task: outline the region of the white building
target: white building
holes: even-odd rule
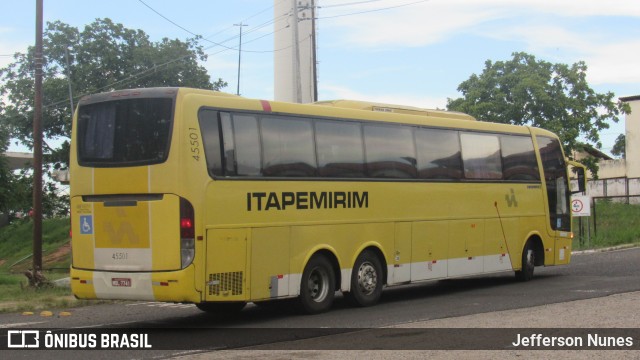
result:
[[[619,99],[629,104],[631,108],[631,113],[626,115],[625,125],[626,157],[626,178],[640,178],[640,95],[636,96],[626,97]]]
[[[600,169],[598,174],[600,179],[619,178],[623,177],[628,178],[640,178],[640,94],[639,96],[623,97],[620,100],[629,104],[631,108],[631,113],[625,116],[625,141],[626,147],[625,151],[626,155],[626,159],[604,160],[599,163]]]
[[[274,39],[274,96],[276,101],[281,101],[299,103],[309,103],[317,101],[316,75],[315,36],[315,13],[314,0],[274,0],[274,28],[275,32]]]
[[[604,160],[599,162],[599,180],[593,180],[589,182],[588,192],[590,196],[601,197],[620,197],[618,200],[636,204],[640,203],[640,163],[640,95],[620,98],[620,100],[629,104],[631,108],[631,113],[625,116],[625,147],[626,159]]]

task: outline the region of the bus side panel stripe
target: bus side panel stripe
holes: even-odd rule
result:
[[[264,100],[260,100],[262,107],[265,112],[272,112],[272,109],[270,104],[269,101]]]

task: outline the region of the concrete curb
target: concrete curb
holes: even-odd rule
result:
[[[572,255],[578,255],[595,253],[602,252],[614,251],[628,249],[638,247],[640,247],[640,243],[635,243],[633,244],[627,244],[610,247],[604,248],[593,249],[585,250],[574,251],[573,250]]]

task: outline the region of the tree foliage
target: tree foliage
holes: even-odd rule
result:
[[[12,178],[12,174],[9,168],[7,159],[5,158],[4,154],[7,149],[7,145],[9,141],[9,134],[6,128],[0,123],[0,184],[5,184],[0,186],[0,215],[6,212],[9,205],[10,200],[11,196],[11,188],[7,185],[11,183]]]
[[[537,59],[532,55],[522,52],[512,53],[512,60],[493,62],[487,59],[483,72],[479,75],[474,74],[467,80],[461,83],[458,88],[464,97],[456,99],[448,99],[448,109],[467,113],[481,120],[510,124],[535,126],[546,129],[558,134],[568,154],[576,148],[581,138],[601,149],[599,131],[609,128],[609,121],[617,122],[620,115],[631,111],[627,104],[614,100],[614,94],[610,92],[602,94],[595,92],[586,81],[587,65],[581,61],[570,66],[565,64],[555,64]]]
[[[222,79],[212,82],[207,70],[199,63],[208,59],[196,38],[185,41],[165,39],[153,43],[144,31],[129,29],[108,19],[98,19],[81,30],[59,21],[48,23],[43,35],[43,122],[45,162],[47,170],[69,166],[69,142],[71,127],[71,105],[69,91],[70,83],[75,105],[83,95],[120,89],[162,86],[182,86],[218,90],[227,85]],[[33,144],[34,64],[35,47],[30,47],[25,53],[15,53],[13,62],[0,70],[0,211],[12,215],[27,212],[31,209],[32,175],[30,171],[15,173],[9,170],[3,155],[11,138],[29,147]],[[43,210],[46,217],[65,213],[68,200],[63,196],[58,196],[55,184],[48,182],[43,187]],[[62,145],[48,146],[49,139],[62,139]]]
[[[71,114],[69,94],[69,79],[75,101],[83,95],[119,89],[160,86],[184,86],[216,90],[227,85],[220,79],[212,83],[206,69],[198,62],[206,60],[207,56],[194,38],[186,41],[164,39],[158,42],[152,42],[144,31],[129,29],[108,19],[98,19],[81,30],[59,21],[48,23],[44,35],[43,46],[44,60],[43,69],[44,73],[43,88],[44,95],[43,126],[45,139],[58,138],[70,138]],[[5,97],[7,103],[0,114],[1,120],[9,127],[11,136],[28,146],[32,145],[32,130],[34,87],[34,48],[30,47],[25,54],[16,54],[13,63],[0,70],[0,94]],[[54,154],[54,158],[69,158],[63,147],[62,154]],[[49,148],[49,152],[57,150]]]
[[[612,155],[625,159],[626,157],[626,139],[625,134],[620,134],[616,139],[613,147],[611,151]]]

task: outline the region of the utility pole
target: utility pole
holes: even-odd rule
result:
[[[293,88],[295,92],[295,98],[297,103],[302,103],[302,91],[300,69],[300,61],[299,26],[298,7],[297,0],[293,0],[292,14],[293,19],[292,30],[293,37],[292,42],[294,55],[293,84]]]
[[[318,79],[317,72],[317,55],[316,22],[315,24],[316,16],[316,11],[315,0],[311,0],[311,32],[311,42],[312,40],[311,49],[311,56],[312,70],[311,68],[312,76],[312,102],[318,101],[318,94],[317,83]]]
[[[36,37],[35,62],[35,85],[33,135],[34,169],[33,194],[33,267],[31,276],[27,273],[30,281],[30,285],[37,287],[41,285],[44,280],[42,273],[42,217],[42,153],[42,107],[43,91],[42,87],[43,73],[43,0],[36,0]]]
[[[242,28],[249,25],[241,23],[237,24],[234,24],[234,26],[239,26],[240,30],[239,37],[238,60],[238,67],[237,86],[237,94],[239,97],[240,93],[240,80],[241,64],[242,44]]]
[[[69,52],[67,47],[65,50],[65,54],[67,67],[67,71],[68,89],[70,102],[71,120],[72,121],[73,120],[74,110],[74,106],[72,89],[71,78],[71,71],[69,59]]]

